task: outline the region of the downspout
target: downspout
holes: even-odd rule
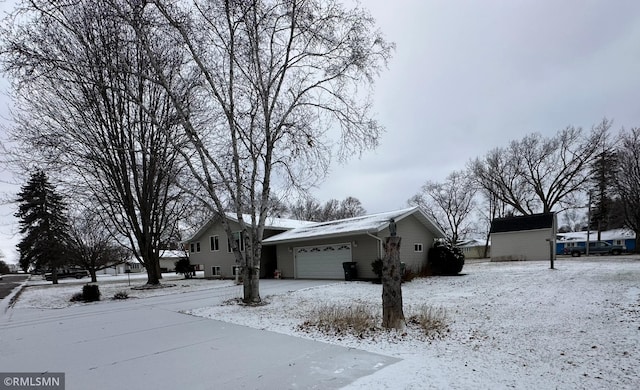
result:
[[[374,235],[368,232],[365,234],[379,241],[380,245],[378,247],[378,258],[382,259],[382,252],[383,240],[377,236]]]

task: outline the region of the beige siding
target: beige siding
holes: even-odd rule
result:
[[[434,239],[433,234],[421,223],[413,216],[410,216],[398,222],[397,231],[397,235],[402,238],[400,253],[400,260],[406,264],[407,269],[411,269],[418,272],[426,263],[429,248],[433,247]],[[423,248],[421,252],[415,250],[415,244],[421,244]],[[384,236],[388,235],[388,231],[383,231]]]
[[[521,231],[501,233],[493,233],[491,236],[491,257],[492,261],[525,260],[550,260],[550,256],[553,251],[550,250],[550,245],[553,245],[554,241],[547,241],[553,238],[552,229],[540,229],[538,230]]]
[[[236,263],[234,254],[228,252],[228,239],[221,224],[219,223],[213,225],[206,231],[193,243],[200,242],[200,252],[190,252],[190,258],[191,264],[201,264],[204,269],[204,276],[208,278],[213,276],[212,271],[212,267],[216,266],[220,266],[221,277],[229,278],[233,276],[233,267]],[[215,251],[211,250],[210,243],[210,237],[218,235],[219,239],[219,250]],[[236,222],[231,222],[231,227],[233,231],[241,230]]]

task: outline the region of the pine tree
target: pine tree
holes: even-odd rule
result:
[[[617,161],[617,156],[614,150],[605,146],[594,161],[590,169],[592,189],[591,190],[593,207],[591,215],[590,228],[598,231],[598,240],[600,240],[600,234],[603,230],[607,230],[619,226],[615,226],[616,214],[614,193],[615,187],[615,180]]]
[[[25,271],[30,267],[40,270],[50,268],[53,272],[53,283],[57,284],[57,268],[64,265],[65,253],[65,244],[67,237],[68,222],[65,214],[66,208],[61,195],[56,192],[54,187],[49,182],[47,175],[43,171],[39,170],[32,174],[28,182],[23,186],[18,194],[19,209],[15,216],[19,218],[20,232],[24,237],[17,246],[20,254],[20,266]]]

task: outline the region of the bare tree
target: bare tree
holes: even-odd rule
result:
[[[71,218],[69,233],[66,243],[66,254],[70,263],[84,268],[89,272],[92,282],[97,282],[97,271],[125,263],[130,259],[132,254],[130,250],[121,246],[115,241],[106,228],[102,227],[99,220],[91,217],[92,212],[85,210],[83,213]]]
[[[623,130],[620,137],[620,145],[618,149],[618,168],[616,181],[617,187],[617,192],[621,199],[624,206],[625,224],[635,232],[636,237],[640,237],[640,128],[633,128],[627,132]]]
[[[189,89],[177,86],[182,68],[180,55],[159,38],[152,42],[164,56],[154,56],[154,67],[166,69],[165,81],[174,85],[171,97],[151,79],[152,66],[140,47],[134,30],[120,18],[120,10],[107,2],[31,0],[17,11],[7,30],[3,31],[5,70],[14,80],[17,114],[12,138],[27,165],[36,157],[58,172],[78,201],[94,203],[106,225],[114,228],[113,235],[123,239],[146,269],[149,284],[158,284],[161,277],[159,265],[160,242],[171,234],[180,215],[184,193],[175,185],[181,171],[181,156],[175,148],[181,141],[179,120],[172,99],[188,100]],[[131,15],[136,15],[137,8],[134,4],[128,10]],[[118,6],[129,7],[129,2],[118,2]],[[184,103],[180,115],[190,107]]]
[[[363,149],[376,147],[382,127],[370,116],[370,89],[376,76],[388,59],[393,48],[377,30],[373,18],[361,8],[347,9],[338,1],[298,0],[213,1],[201,0],[181,3],[160,0],[139,5],[147,23],[132,22],[151,59],[160,55],[152,43],[154,35],[168,35],[189,59],[190,72],[183,73],[196,79],[199,87],[197,95],[200,110],[187,107],[176,91],[168,70],[160,63],[152,61],[158,82],[170,93],[189,141],[188,147],[180,149],[188,161],[194,181],[200,185],[201,199],[220,215],[227,210],[226,204],[238,216],[245,251],[233,240],[233,251],[243,271],[244,302],[260,302],[259,280],[263,233],[272,188],[290,186],[303,190],[323,178],[334,146],[338,146],[338,157],[345,158]],[[225,218],[221,218],[228,237],[233,233]]]
[[[350,196],[341,201],[340,206],[339,214],[337,219],[351,218],[363,215],[367,213],[359,199]]]
[[[477,188],[466,172],[462,171],[455,171],[449,175],[443,183],[428,181],[422,186],[421,191],[409,200],[410,204],[417,205],[421,207],[434,219],[441,229],[445,232],[450,243],[454,246],[469,233],[473,230],[474,225],[471,219],[475,204],[474,200]]]
[[[296,204],[289,206],[290,214],[292,218],[309,221],[320,222],[349,218],[365,215],[366,211],[362,206],[361,202],[356,198],[352,197],[348,197],[341,201],[335,199],[331,199],[322,206],[315,198],[307,197],[303,200],[299,200]]]
[[[566,203],[567,195],[583,190],[588,177],[588,167],[595,159],[605,136],[611,125],[606,119],[592,128],[591,134],[584,136],[581,128],[568,127],[547,139],[536,133],[529,135],[518,141],[512,141],[507,148],[497,148],[489,152],[484,158],[475,160],[470,164],[473,174],[482,187],[491,192],[501,201],[512,207],[520,214],[526,215],[542,212],[546,213],[558,208],[562,209],[573,206]]]

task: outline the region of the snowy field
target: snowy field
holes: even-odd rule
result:
[[[267,297],[269,305],[253,308],[241,308],[231,305],[194,310],[190,314],[220,319],[235,323],[394,356],[405,360],[349,385],[351,389],[640,389],[640,258],[596,258],[556,261],[556,270],[549,270],[549,262],[475,263],[466,265],[461,276],[418,279],[402,285],[405,317],[416,307],[425,304],[446,309],[450,331],[443,338],[427,339],[418,330],[408,329],[407,334],[379,334],[363,338],[315,334],[296,330],[307,317],[310,310],[322,303],[351,304],[369,304],[378,309],[381,304],[381,286],[362,282],[347,282],[295,292],[287,295]]]
[[[167,288],[142,290],[134,290],[133,287],[139,287],[145,285],[147,278],[146,273],[127,274],[115,276],[99,274],[97,278],[102,300],[110,300],[117,292],[126,292],[129,298],[133,299],[203,290],[233,286],[233,281],[227,280],[203,280],[203,271],[197,272],[196,279],[186,279],[181,275],[170,273],[163,274],[162,284],[172,286]],[[25,287],[14,305],[15,308],[63,308],[68,306],[86,304],[81,302],[70,302],[70,298],[75,294],[82,292],[82,286],[90,281],[90,278],[76,279],[60,279],[58,285],[54,285],[49,281],[42,280],[40,276],[31,276]],[[237,295],[241,292],[239,288],[233,295]]]
[[[440,337],[427,337],[417,329],[408,328],[405,334],[377,332],[360,336],[326,335],[299,328],[312,310],[322,304],[367,305],[374,311],[380,311],[382,286],[363,282],[339,282],[281,295],[263,297],[269,304],[258,307],[244,307],[229,304],[192,310],[189,314],[217,319],[261,329],[307,338],[397,357],[404,360],[348,385],[349,389],[640,389],[640,257],[612,257],[599,257],[557,260],[555,270],[549,270],[549,262],[471,263],[466,265],[461,276],[419,279],[403,284],[404,313],[408,318],[421,304],[445,309],[448,331]],[[15,307],[62,307],[70,305],[67,297],[80,290],[81,284],[48,285],[26,287]],[[173,283],[175,287],[152,292],[127,290],[131,296],[142,298],[148,294],[162,294],[229,286],[232,281],[174,280],[167,278],[163,283]],[[126,279],[104,284],[104,278],[99,281],[104,299],[128,287]]]

